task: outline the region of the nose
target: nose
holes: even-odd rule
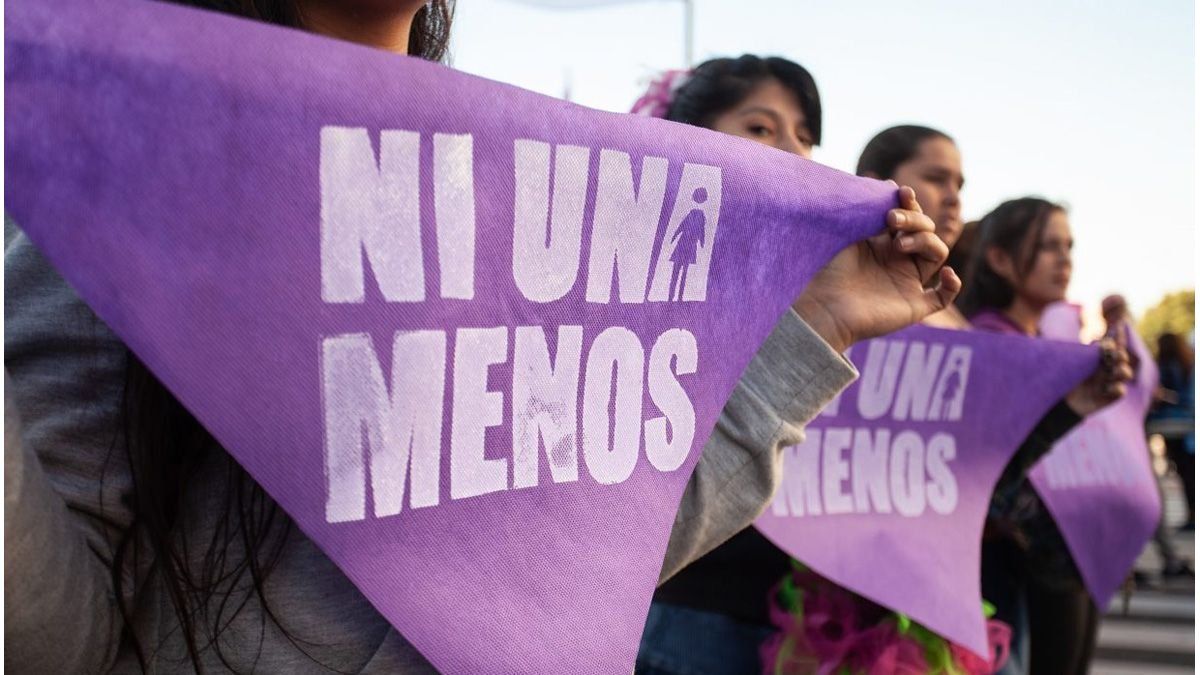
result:
[[[945,198],[944,202],[946,206],[956,207],[960,205],[960,197],[959,199],[960,188],[957,182],[950,182],[945,191]]]

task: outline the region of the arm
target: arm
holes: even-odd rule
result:
[[[123,627],[110,575],[115,541],[129,526],[132,517],[127,502],[131,480],[119,442],[115,442],[125,363],[125,347],[90,311],[23,234],[16,234],[5,250],[5,595],[5,665],[18,672],[91,673],[108,671],[115,659]]]
[[[742,375],[722,413],[682,497],[660,575],[659,584],[751,523],[768,504],[781,480],[781,453],[784,448],[804,441],[804,426],[858,374],[853,366],[827,344],[792,309],[787,311]]]
[[[1005,467],[997,484],[996,493],[1006,493],[1022,482],[1031,468],[1052,449],[1053,445],[1083,420],[1065,401],[1059,401],[1038,423]]]
[[[108,566],[92,551],[61,496],[56,493],[37,456],[23,443],[11,393],[5,397],[5,503],[4,526],[5,566],[5,668],[23,672],[88,673],[106,671],[115,658],[122,624],[114,599]]]

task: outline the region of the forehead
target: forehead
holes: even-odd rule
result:
[[[951,170],[957,173],[961,171],[961,155],[956,145],[948,139],[938,136],[934,136],[921,141],[911,161],[926,165],[934,165]]]
[[[1062,240],[1071,238],[1071,230],[1068,217],[1065,212],[1056,209],[1049,214],[1043,234],[1043,240],[1057,239]]]
[[[748,112],[753,108],[766,109],[798,123],[805,124],[806,119],[798,98],[793,92],[773,77],[769,77],[754,87],[736,108],[736,112]]]

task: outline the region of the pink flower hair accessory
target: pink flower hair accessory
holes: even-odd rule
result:
[[[645,92],[632,106],[631,113],[648,117],[665,118],[669,110],[675,94],[690,78],[692,70],[673,69],[665,71],[651,81]]]

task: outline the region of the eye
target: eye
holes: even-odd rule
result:
[[[748,127],[748,131],[754,136],[759,137],[770,136],[773,132],[769,127],[759,124],[752,124]]]

